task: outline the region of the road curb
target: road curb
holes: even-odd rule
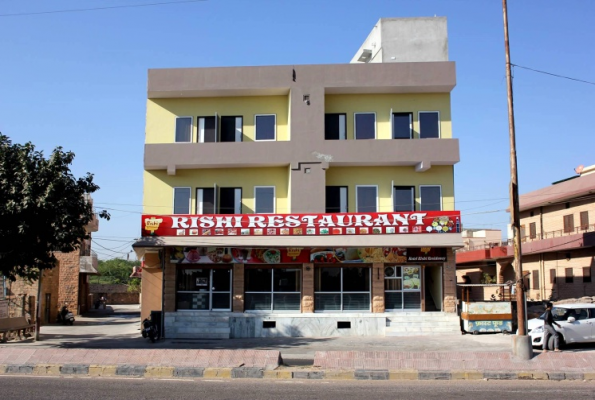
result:
[[[228,379],[302,380],[412,380],[520,380],[551,381],[572,380],[595,381],[595,371],[582,372],[574,371],[510,371],[444,370],[388,370],[380,369],[368,370],[364,369],[350,370],[329,370],[307,369],[293,370],[285,369],[273,370],[251,367],[219,367],[215,368],[159,366],[128,364],[110,365],[66,364],[41,364],[0,364],[0,375],[60,376],[83,377],[125,377],[159,379]]]

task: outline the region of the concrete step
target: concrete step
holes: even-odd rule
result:
[[[230,331],[230,327],[220,328],[204,328],[184,327],[172,326],[167,329],[165,333],[172,333],[193,334],[204,335],[213,333],[216,334],[228,334],[229,336]]]
[[[175,327],[181,327],[204,328],[229,328],[229,322],[216,322],[194,321],[190,322],[184,321],[182,322],[176,321],[172,323],[166,325],[168,326]]]
[[[212,322],[229,323],[229,317],[214,317],[194,314],[190,315],[181,315],[179,314],[172,317],[166,315],[166,320],[178,322],[194,322],[198,321],[203,322]]]
[[[459,326],[459,321],[457,318],[456,320],[446,321],[428,321],[424,320],[420,321],[400,321],[394,322],[396,321],[387,322],[387,327],[414,326],[424,327],[429,326],[427,327],[438,326],[450,326],[454,325]]]
[[[385,330],[385,334],[389,332],[417,332],[432,333],[455,332],[461,332],[460,327],[414,327],[410,326],[408,327],[390,328]]]
[[[225,334],[226,333],[211,333],[207,334],[187,333],[168,333],[167,336],[168,339],[229,339],[229,333]]]

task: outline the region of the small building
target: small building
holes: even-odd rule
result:
[[[522,250],[522,262],[528,299],[537,301],[550,299],[557,300],[595,295],[595,284],[592,279],[595,253],[595,225],[592,221],[595,213],[595,166],[577,169],[577,175],[570,178],[555,182],[550,186],[521,195],[519,200]],[[470,276],[473,283],[480,283],[475,279],[482,279],[484,273],[495,278],[498,283],[516,280],[512,264],[513,254],[512,242],[508,241],[489,240],[485,243],[469,242],[464,237],[465,246],[456,252],[458,281],[463,282],[463,276]]]
[[[350,64],[170,69],[149,70],[144,168],[144,214],[141,221],[141,239],[132,246],[144,261],[142,272],[142,317],[153,311],[164,311],[165,336],[172,338],[294,336],[383,335],[459,332],[453,248],[462,246],[460,213],[454,209],[454,166],[459,160],[459,141],[453,138],[449,96],[455,85],[455,64],[447,59],[446,18],[417,18],[409,19],[381,19]],[[425,313],[435,323],[431,328],[421,325],[420,313]],[[416,54],[402,53],[412,46]]]

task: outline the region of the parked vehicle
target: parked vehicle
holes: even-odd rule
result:
[[[553,326],[559,334],[561,347],[565,344],[576,343],[595,342],[595,304],[580,304],[569,304],[557,305],[552,308],[552,314],[553,318],[561,327]],[[528,321],[528,333],[531,337],[532,345],[542,347],[543,345],[544,325],[544,313],[538,318],[532,319]],[[553,349],[553,337],[549,337],[548,349]]]
[[[71,325],[73,325],[74,321],[75,321],[74,314],[68,310],[68,309],[67,305],[64,305],[58,314],[57,321],[59,323]]]
[[[159,329],[157,325],[156,324],[152,322],[151,317],[147,317],[149,318],[144,319],[142,323],[143,327],[141,332],[144,339],[148,337],[151,341],[153,343],[157,340],[159,339],[160,335]]]

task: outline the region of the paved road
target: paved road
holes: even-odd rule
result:
[[[145,399],[280,399],[288,400],[307,399],[326,399],[358,400],[393,399],[414,400],[425,399],[480,398],[484,400],[515,400],[569,399],[578,400],[595,398],[595,382],[551,382],[517,381],[442,382],[438,381],[406,382],[402,381],[396,382],[369,381],[361,382],[298,381],[276,382],[252,380],[183,381],[135,379],[118,379],[48,378],[0,376],[1,398],[26,400],[43,398],[48,400],[61,399],[119,399],[124,398],[128,400]]]

